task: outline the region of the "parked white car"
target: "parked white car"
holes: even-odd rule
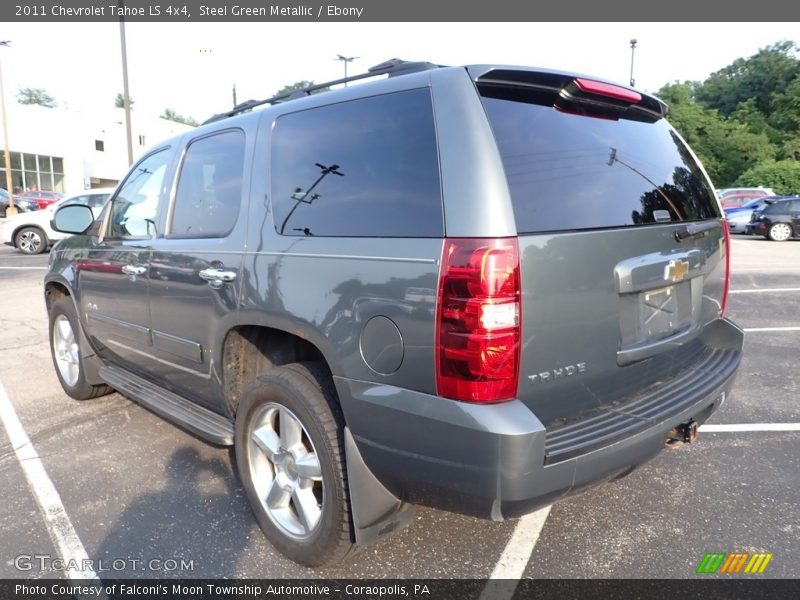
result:
[[[82,204],[90,207],[96,218],[115,188],[95,188],[61,200],[42,210],[20,213],[6,220],[3,230],[3,243],[13,246],[25,254],[37,254],[43,252],[56,242],[69,235],[51,229],[50,224],[56,209],[62,206],[73,204]]]

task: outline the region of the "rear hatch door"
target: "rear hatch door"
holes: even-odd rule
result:
[[[626,89],[568,75],[532,71],[493,69],[474,77],[501,155],[511,195],[519,241],[522,294],[522,348],[518,396],[548,428],[548,457],[568,456],[646,425],[696,398],[699,387],[714,384],[708,373],[720,373],[720,354],[702,340],[704,327],[720,317],[726,286],[726,243],[721,210],[710,182],[694,155],[665,119],[666,107],[659,101]]]

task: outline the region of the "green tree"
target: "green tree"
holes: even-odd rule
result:
[[[715,110],[705,107],[694,99],[696,84],[684,83],[667,84],[657,94],[670,105],[669,120],[700,158],[715,185],[721,187],[729,185],[743,172],[761,161],[775,159],[778,149],[764,132],[755,132],[746,125],[734,119],[725,119]]]
[[[738,59],[729,65],[711,75],[697,89],[696,94],[697,100],[709,107],[718,109],[721,114],[726,117],[732,114],[741,103],[752,98],[757,109],[764,115],[770,115],[774,108],[773,104],[776,93],[786,89],[800,74],[800,62],[797,58],[797,47],[793,41],[782,41],[762,49],[751,57]]]
[[[198,122],[194,119],[190,117],[185,117],[176,113],[176,111],[170,108],[166,108],[160,117],[164,119],[170,120],[176,122],[196,127],[198,126]]]
[[[800,135],[790,137],[784,142],[781,148],[780,156],[785,159],[800,161]]]
[[[51,108],[56,106],[56,102],[54,98],[47,93],[43,88],[31,88],[29,87],[20,89],[17,94],[17,100],[20,104],[29,105],[38,105]]]
[[[758,109],[754,98],[750,98],[738,104],[738,105],[729,118],[746,125],[754,133],[764,133],[769,139],[773,143],[780,145],[785,141],[785,133],[771,124],[767,116]]]
[[[786,87],[776,92],[773,97],[773,112],[770,116],[770,122],[777,128],[786,132],[800,132],[800,74],[786,86]]]
[[[124,108],[124,97],[122,93],[118,93],[115,99],[115,107],[118,108]],[[129,105],[131,109],[132,109],[134,102],[134,101],[130,96],[129,99]]]
[[[800,193],[800,161],[794,160],[783,160],[779,161],[764,161],[747,170],[735,181],[735,185],[748,186],[757,186],[761,185],[773,188],[777,194],[795,194]]]
[[[761,49],[752,56],[739,59],[708,77],[705,81],[676,83],[665,86],[658,94],[671,106],[669,119],[697,153],[717,186],[725,186],[733,184],[763,185],[786,191],[798,191],[794,184],[795,163],[800,160],[800,60],[795,42],[782,41]]]

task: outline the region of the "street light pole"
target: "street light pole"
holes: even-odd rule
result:
[[[360,58],[356,56],[350,57],[346,57],[340,54],[333,60],[342,61],[344,64],[344,78],[347,79],[347,65],[354,60]],[[347,84],[346,80],[344,84],[347,88]]]
[[[4,157],[6,188],[9,198],[9,202],[6,211],[9,216],[15,214],[16,210],[13,200],[13,184],[11,170],[10,153],[8,139],[8,130],[6,110],[4,86],[3,81],[1,61],[0,62],[0,112],[2,112],[3,139],[4,145]],[[9,47],[11,42],[7,40],[0,42],[0,47]]]
[[[633,76],[634,60],[634,56],[635,50],[637,43],[637,39],[630,39],[631,54],[631,58],[630,81],[630,87],[635,87],[635,80]]]
[[[124,17],[120,17],[120,34],[122,62],[123,86],[123,98],[125,114],[128,164],[131,165],[133,161],[132,136],[131,129],[131,118],[130,101],[128,79],[127,56]],[[122,0],[118,3],[122,7]]]

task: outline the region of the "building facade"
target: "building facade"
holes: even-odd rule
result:
[[[114,108],[102,113],[89,113],[57,107],[53,108],[8,102],[6,106],[12,182],[15,191],[32,190],[54,190],[69,194],[96,187],[114,186],[128,169],[125,120],[124,109]],[[192,129],[193,127],[157,117],[139,115],[134,108],[131,112],[131,125],[134,161],[148,148],[162,140]],[[5,162],[0,154],[0,187],[6,187]]]

